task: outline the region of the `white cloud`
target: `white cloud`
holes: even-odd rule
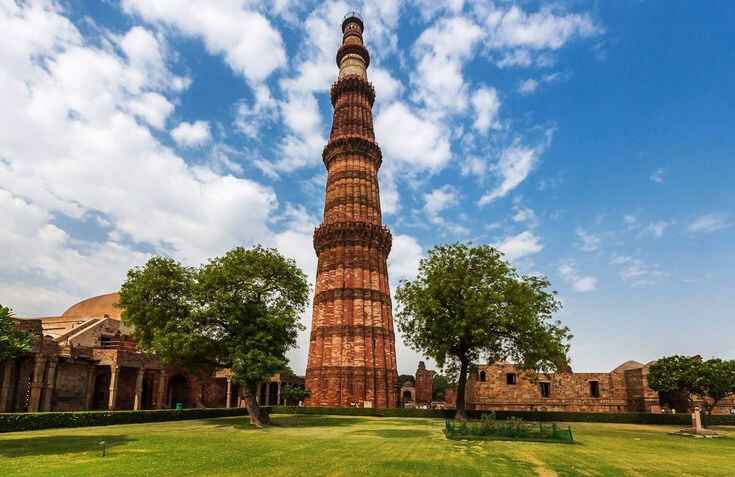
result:
[[[594,291],[597,286],[597,278],[590,276],[582,276],[578,273],[574,262],[569,261],[560,265],[559,272],[563,279],[576,291],[582,293]]]
[[[370,79],[375,89],[377,105],[390,103],[399,97],[403,91],[404,88],[402,83],[391,75],[386,69],[372,66],[369,72]]]
[[[280,33],[263,14],[249,8],[251,2],[244,0],[231,0],[219,2],[192,2],[188,0],[123,0],[123,9],[129,13],[138,15],[151,23],[171,26],[189,36],[201,38],[210,53],[223,55],[227,63],[233,70],[242,75],[254,84],[261,82],[268,78],[272,72],[286,64],[286,53]]]
[[[433,113],[441,115],[464,111],[467,105],[467,89],[462,70],[465,63],[475,51],[475,45],[483,36],[483,30],[468,18],[460,17],[440,19],[420,35],[415,44],[413,53],[416,59],[416,67],[411,79],[415,100],[422,102]]]
[[[178,145],[188,147],[200,147],[206,145],[211,141],[211,135],[208,122],[199,120],[193,123],[185,122],[181,122],[176,128],[171,131],[171,136]]]
[[[165,97],[158,93],[152,92],[147,92],[134,99],[129,100],[127,107],[129,111],[142,119],[155,128],[160,130],[164,129],[166,120],[175,107]]]
[[[524,207],[516,204],[514,207],[514,214],[512,218],[514,222],[519,223],[523,223],[527,224],[531,228],[535,228],[538,226],[539,222],[538,218],[533,210],[527,207]]]
[[[647,264],[641,259],[629,256],[616,255],[610,260],[610,264],[620,266],[620,277],[627,283],[634,287],[652,285],[660,278],[667,275],[660,270],[659,266],[655,264]]]
[[[662,168],[660,168],[651,173],[650,178],[651,182],[652,181],[659,184],[664,182],[664,176],[665,170]]]
[[[470,232],[466,227],[450,222],[440,215],[444,211],[459,204],[460,197],[457,191],[451,185],[445,185],[440,188],[436,188],[429,193],[424,195],[424,211],[431,222],[442,227],[444,229],[453,234],[460,235],[465,235]]]
[[[501,251],[511,260],[519,259],[529,255],[535,254],[543,250],[543,246],[540,241],[540,238],[530,231],[525,231],[518,234],[505,237],[499,242],[494,245]]]
[[[587,252],[593,252],[599,249],[601,240],[596,234],[589,233],[582,228],[578,227],[575,232],[580,241],[576,246],[581,250]]]
[[[405,167],[415,168],[413,172],[417,170],[427,170],[436,171],[442,168],[451,158],[450,146],[446,128],[428,119],[422,117],[411,109],[403,102],[396,102],[380,110],[375,121],[375,130],[384,155],[389,160],[402,162]]]
[[[674,222],[662,221],[655,221],[657,222],[652,222],[642,229],[640,233],[641,236],[649,235],[657,238],[661,238],[664,234],[667,229],[674,224]]]
[[[539,81],[530,78],[521,82],[518,87],[518,92],[523,95],[528,95],[534,93],[537,89],[539,85]]]
[[[1,233],[4,252],[0,260],[0,295],[19,293],[19,286],[31,291],[41,288],[57,290],[57,296],[81,297],[117,288],[129,267],[142,262],[147,256],[138,251],[139,246],[195,263],[240,244],[273,243],[274,237],[267,224],[278,206],[274,191],[248,179],[220,175],[205,165],[192,166],[160,143],[136,117],[143,117],[152,127],[162,123],[154,115],[132,105],[151,104],[149,94],[176,94],[186,82],[165,68],[154,74],[146,74],[167,63],[165,45],[151,34],[135,29],[123,36],[121,51],[102,41],[100,47],[90,45],[58,9],[36,1],[30,5],[9,4],[0,9],[0,42],[15,46],[0,50],[0,86],[6,101],[0,113],[0,187],[4,219],[9,216]],[[87,242],[73,237],[67,229],[56,224],[56,217],[63,216],[66,221],[101,222],[101,239]]]
[[[500,179],[500,184],[495,188],[481,197],[478,205],[485,205],[499,198],[502,198],[522,183],[530,173],[537,161],[541,150],[537,148],[529,148],[516,143],[502,151],[499,161],[491,167],[493,171]]]
[[[408,235],[400,234],[393,237],[393,243],[391,252],[388,259],[389,272],[391,283],[395,284],[404,279],[409,280],[414,278],[418,270],[419,262],[422,257],[423,252],[422,248],[416,239]]]
[[[499,128],[499,124],[497,116],[501,105],[496,89],[491,87],[480,87],[473,95],[471,100],[473,108],[476,114],[476,118],[473,127],[483,134],[484,134],[491,128],[495,129]]]
[[[711,233],[731,226],[728,216],[723,214],[709,213],[711,214],[705,214],[698,217],[688,225],[688,230],[693,233]]]
[[[275,121],[278,115],[278,104],[267,87],[260,85],[255,88],[255,97],[252,105],[242,100],[236,107],[234,125],[237,130],[249,137],[253,139],[258,139],[260,130],[264,126]]]

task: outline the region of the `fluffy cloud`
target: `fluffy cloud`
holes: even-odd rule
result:
[[[275,70],[286,64],[286,54],[281,35],[264,15],[250,8],[250,2],[243,0],[236,0],[221,2],[192,2],[188,0],[123,0],[122,5],[127,12],[138,15],[151,23],[171,26],[189,36],[201,38],[210,53],[223,55],[228,65],[235,71],[254,83],[262,82]]]
[[[420,170],[430,170],[435,171],[441,169],[451,158],[450,144],[445,128],[429,119],[423,118],[403,102],[396,102],[382,109],[377,116],[375,122],[376,136],[380,138],[380,144],[384,154],[388,159],[402,162],[405,166]]]
[[[496,89],[488,87],[481,87],[473,95],[471,99],[472,105],[476,115],[474,126],[480,133],[485,134],[489,128],[498,128],[499,124],[497,118],[500,107],[500,101]]]
[[[622,280],[632,286],[637,287],[641,286],[652,285],[660,278],[667,275],[661,270],[659,266],[655,264],[648,264],[641,259],[629,256],[619,255],[614,255],[609,263],[620,267],[619,273]]]
[[[559,266],[559,272],[563,279],[576,291],[582,293],[594,291],[597,286],[597,278],[590,276],[582,276],[578,273],[574,262],[566,262]]]
[[[472,56],[475,44],[482,38],[483,30],[471,20],[463,17],[442,18],[421,34],[414,45],[414,55],[416,59],[416,69],[411,81],[414,89],[414,98],[422,103],[433,112],[440,115],[463,111],[467,105],[467,88],[462,71],[463,65]]]
[[[424,202],[425,200],[424,210],[427,216],[432,223],[441,227],[452,234],[459,235],[465,235],[470,232],[467,228],[449,221],[444,218],[440,214],[447,209],[455,206],[459,203],[460,197],[457,191],[451,185],[447,185],[433,190],[429,193],[424,195]]]
[[[134,28],[120,39],[122,55],[106,41],[99,47],[90,45],[54,4],[35,2],[30,5],[11,4],[0,10],[0,41],[15,46],[0,53],[0,87],[6,94],[6,102],[0,113],[0,187],[4,217],[12,217],[2,231],[2,295],[8,290],[17,295],[20,286],[32,290],[49,287],[71,297],[93,294],[118,287],[128,267],[142,262],[146,256],[139,246],[195,263],[235,245],[257,242],[273,243],[274,237],[267,224],[278,207],[274,191],[249,179],[220,175],[205,166],[192,166],[156,140],[146,125],[158,122],[130,105],[145,103],[149,93],[162,95],[177,94],[186,81],[159,67],[167,63],[165,44],[153,34]],[[56,225],[59,219],[99,229],[100,241],[89,241],[74,237],[65,227]],[[139,116],[149,117],[145,124],[136,120]]]
[[[688,230],[693,233],[711,233],[731,226],[732,225],[726,215],[711,213],[702,215],[693,220],[688,227]]]
[[[539,81],[530,78],[521,82],[518,87],[518,92],[523,95],[528,95],[534,93],[537,89],[539,85]]]
[[[171,136],[178,145],[188,147],[200,147],[209,143],[211,139],[209,124],[205,121],[200,120],[193,123],[185,122],[181,122],[176,128],[171,131]]]
[[[516,260],[539,252],[544,249],[539,237],[530,231],[525,231],[518,234],[505,237],[494,245],[501,251],[511,260]]]
[[[413,279],[417,273],[419,262],[422,257],[423,252],[422,248],[416,239],[408,235],[400,234],[393,237],[393,243],[391,253],[388,260],[389,272],[391,283],[395,285],[401,280],[408,279]]]

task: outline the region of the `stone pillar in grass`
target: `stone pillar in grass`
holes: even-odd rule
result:
[[[144,381],[145,368],[139,368],[137,373],[135,389],[134,402],[134,410],[140,410],[141,408],[142,401],[143,379]]]
[[[119,375],[120,368],[116,365],[111,365],[111,371],[109,393],[108,408],[110,411],[114,411],[116,406]]]
[[[232,382],[230,377],[227,378],[226,399],[226,408],[230,408],[231,406],[232,390]]]

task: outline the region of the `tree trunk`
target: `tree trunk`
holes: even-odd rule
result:
[[[268,414],[259,408],[256,397],[257,384],[246,383],[243,387],[243,396],[250,420],[250,423],[258,427],[264,427],[270,425],[271,422]]]
[[[455,419],[460,420],[466,420],[467,418],[465,410],[465,393],[467,380],[468,364],[467,360],[463,358],[460,361],[460,369],[457,388],[456,403],[456,410]]]

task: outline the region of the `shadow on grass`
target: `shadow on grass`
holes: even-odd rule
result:
[[[363,418],[345,417],[313,416],[307,415],[281,415],[271,417],[272,421],[270,428],[289,428],[322,427],[344,427],[367,422]],[[213,419],[201,420],[205,423],[220,428],[233,428],[241,430],[258,430],[255,426],[251,425],[247,416],[239,418]]]
[[[89,452],[101,453],[102,447],[99,442],[104,441],[108,452],[115,447],[123,445],[136,440],[123,435],[91,435],[89,436],[49,436],[14,439],[0,440],[0,456],[9,457],[16,457],[50,455],[58,455]]]
[[[424,430],[393,429],[376,429],[374,430],[363,430],[353,431],[352,434],[368,434],[383,438],[426,438],[431,436],[431,432]]]

